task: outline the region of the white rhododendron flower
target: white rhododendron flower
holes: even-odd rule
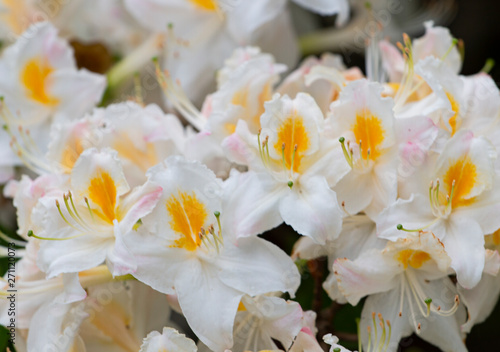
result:
[[[240,300],[246,294],[253,296],[274,291],[286,291],[293,295],[299,283],[298,272],[289,257],[278,248],[266,241],[255,237],[240,239],[236,244],[236,234],[229,233],[225,226],[226,219],[231,216],[231,209],[224,209],[221,204],[222,184],[211,171],[199,163],[187,161],[179,157],[171,157],[149,171],[150,180],[163,188],[158,204],[149,216],[143,218],[141,227],[122,238],[134,256],[136,268],[132,273],[137,279],[166,294],[176,294],[182,311],[191,327],[203,343],[213,350],[222,351],[232,345],[232,326]]]
[[[351,170],[334,188],[338,195],[339,201],[343,203],[345,208],[349,214],[355,214],[361,211],[372,217],[376,217],[383,209],[396,200],[397,190],[396,176],[397,162],[395,155],[395,134],[393,106],[393,99],[381,97],[382,87],[375,83],[364,80],[358,80],[347,85],[340,94],[338,100],[331,105],[329,120],[333,134],[340,139],[346,160]]]
[[[323,132],[324,120],[323,115],[311,96],[301,93],[293,100],[286,96],[275,95],[272,100],[265,104],[265,113],[260,116],[262,129],[256,136],[250,132],[245,121],[239,121],[234,134],[226,139],[223,144],[230,159],[240,164],[247,165],[251,171],[227,182],[231,185],[231,197],[240,198],[237,192],[252,184],[255,193],[243,201],[238,201],[235,207],[239,218],[235,218],[237,231],[242,236],[254,235],[274,227],[284,221],[301,234],[309,237],[322,244],[329,238],[335,238],[340,231],[343,214],[337,202],[336,193],[329,188],[348,172],[348,165],[343,162],[341,148],[336,141],[327,138]]]
[[[357,352],[395,352],[425,341],[445,351],[477,350],[478,323],[490,324],[500,293],[500,200],[498,151],[500,147],[500,92],[490,72],[493,60],[487,60],[482,71],[466,77],[460,73],[465,45],[445,28],[424,22],[425,35],[411,39],[410,8],[401,13],[391,6],[354,4],[352,24],[340,29],[350,16],[347,0],[132,0],[82,1],[0,0],[0,116],[3,130],[0,134],[0,258],[0,325],[8,332],[0,337],[0,346],[19,352],[349,352],[357,339]],[[340,54],[312,52],[336,37],[357,41],[360,27],[364,33],[366,75],[359,67],[346,67]],[[409,29],[394,46],[381,38],[394,36],[396,21]],[[314,53],[297,66],[298,48],[305,54]],[[340,40],[340,49],[350,63],[350,49]],[[386,10],[395,16],[389,26]]]
[[[34,236],[43,240],[38,257],[38,263],[43,271],[50,277],[66,272],[77,272],[89,269],[106,261],[114,275],[123,275],[135,268],[129,256],[129,252],[123,242],[123,237],[135,229],[136,223],[144,216],[152,211],[161,194],[162,188],[150,181],[130,191],[119,161],[116,152],[110,150],[98,151],[94,149],[87,149],[80,157],[72,170],[68,193],[61,192],[58,196],[45,197],[39,201],[43,210],[40,226],[42,230]]]
[[[353,261],[341,258],[336,260],[333,269],[337,277],[339,288],[351,304],[356,305],[364,295],[369,295],[363,309],[361,325],[361,333],[365,343],[368,339],[365,327],[371,324],[372,312],[377,312],[392,322],[391,341],[397,342],[403,337],[415,332],[425,339],[443,348],[448,348],[452,343],[454,351],[466,351],[458,323],[465,315],[465,308],[459,304],[458,292],[447,276],[449,271],[451,260],[444,250],[445,246],[430,232],[421,232],[388,244],[384,250],[369,250]],[[391,344],[388,350],[395,352],[397,345]],[[443,289],[447,291],[446,295],[442,295]]]
[[[495,186],[498,182],[493,163],[496,153],[490,143],[484,137],[475,137],[471,131],[461,131],[448,141],[439,157],[426,165],[429,185],[418,193],[414,193],[409,199],[400,199],[383,211],[377,224],[380,236],[392,240],[405,236],[404,229],[414,230],[423,229],[431,231],[444,243],[446,250],[452,261],[451,266],[456,272],[459,283],[466,288],[472,288],[479,282],[485,261],[484,235],[492,233],[500,227],[500,220],[495,216],[500,208],[500,192]]]

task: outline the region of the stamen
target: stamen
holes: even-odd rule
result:
[[[63,238],[55,238],[43,237],[35,235],[32,230],[29,230],[27,234],[28,237],[32,237],[36,238],[40,240],[46,240],[61,241],[68,240],[80,237],[84,235],[83,233],[74,236]]]
[[[341,144],[344,156],[346,160],[352,169],[353,165],[352,156],[352,151],[350,154],[346,148],[345,143],[345,138],[340,136],[339,141]],[[349,148],[349,140],[347,143],[347,148]]]
[[[283,167],[285,174],[287,171],[286,165],[285,152],[285,144],[283,141],[282,146],[282,161]]]
[[[428,317],[430,315],[432,300],[431,298],[428,298],[424,301],[427,307],[427,312],[426,317]]]
[[[193,104],[189,99],[177,80],[175,83],[168,72],[169,71],[162,72],[157,58],[153,59],[156,70],[157,79],[164,93],[175,108],[192,126],[198,130],[202,130],[206,122],[206,120],[198,109]]]
[[[73,225],[73,224],[68,221],[62,212],[60,206],[59,202],[57,199],[55,200],[56,206],[61,217],[67,225],[68,225],[74,229],[79,231],[79,229]]]
[[[444,61],[448,55],[449,55],[452,50],[458,43],[459,42],[458,39],[454,38],[452,39],[452,43],[445,53],[441,58],[441,61]]]
[[[93,212],[91,208],[87,197],[84,197],[84,200],[87,206],[87,208],[93,221],[94,223],[95,221],[95,220]],[[140,220],[141,219],[137,220],[140,221]]]

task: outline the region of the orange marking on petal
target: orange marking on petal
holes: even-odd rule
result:
[[[445,184],[449,196],[451,193],[453,181],[455,181],[452,200],[452,207],[467,205],[471,204],[474,200],[473,198],[466,198],[473,188],[475,186],[478,176],[476,165],[473,163],[469,157],[464,157],[457,160],[450,162],[450,166],[444,176],[443,180]]]
[[[217,4],[216,0],[188,0],[190,1],[195,5],[205,10],[211,11],[215,11],[217,8]]]
[[[68,173],[73,167],[76,161],[84,150],[81,139],[74,137],[74,139],[69,139],[67,145],[66,145],[61,158],[61,164],[65,169]]]
[[[28,61],[21,73],[21,80],[29,94],[30,98],[45,105],[56,105],[59,100],[48,95],[46,89],[46,82],[47,78],[54,70],[48,63],[44,62],[39,58],[35,58],[29,61]]]
[[[240,301],[240,303],[239,303],[237,311],[239,312],[240,311],[245,311],[247,310],[244,304],[242,304],[244,303]]]
[[[138,340],[131,328],[132,317],[125,310],[117,301],[112,301],[97,307],[100,309],[94,309],[94,314],[91,315],[90,319],[90,323],[96,327],[102,333],[112,340],[115,345],[120,347],[125,351],[137,351],[138,345]]]
[[[384,140],[385,132],[383,128],[381,119],[375,116],[368,110],[362,110],[357,113],[355,123],[352,127],[352,130],[355,136],[355,143],[359,143],[360,139],[362,141],[361,154],[364,159],[368,159],[368,150],[370,150],[369,158],[373,160],[377,159],[381,155],[380,146]]]
[[[493,242],[496,246],[500,245],[500,229],[499,229],[495,231],[492,235]]]
[[[115,210],[117,190],[113,178],[106,172],[102,171],[98,171],[98,176],[91,179],[90,185],[88,189],[89,197],[92,201],[94,203],[100,207],[102,213],[97,211],[96,214],[111,225],[116,218]]]
[[[282,155],[282,146],[285,145],[284,156],[285,154],[285,163],[287,168],[291,169],[293,160],[293,171],[298,172],[300,167],[301,161],[305,153],[309,147],[309,138],[302,117],[293,113],[292,115],[288,116],[279,128],[278,133],[278,139],[274,147],[276,151],[279,155]],[[298,148],[295,150],[295,145]]]
[[[199,201],[194,192],[191,195],[187,193],[179,191],[177,196],[173,195],[166,201],[166,207],[171,219],[169,223],[170,227],[176,232],[182,235],[182,237],[176,241],[176,247],[183,248],[193,252],[201,243],[201,239],[199,233],[206,221],[208,214],[205,205],[200,201]]]
[[[129,160],[134,164],[140,168],[145,172],[150,168],[158,163],[157,154],[155,148],[153,144],[147,141],[145,150],[141,150],[136,147],[131,138],[127,134],[123,133],[116,138],[113,147],[118,153],[122,157]]]
[[[396,255],[396,259],[403,264],[404,268],[407,269],[408,265],[416,269],[420,268],[424,263],[431,259],[430,255],[426,252],[418,250],[406,249],[401,251]]]
[[[446,92],[447,97],[450,102],[452,110],[454,114],[448,121],[452,129],[451,133],[452,137],[460,127],[461,125],[461,121],[459,118],[459,111],[460,109],[458,104],[454,98],[450,93]]]

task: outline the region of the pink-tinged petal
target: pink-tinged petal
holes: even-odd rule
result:
[[[431,56],[441,60],[443,58],[443,62],[454,72],[458,74],[460,71],[462,64],[462,60],[456,45],[453,42],[453,38],[448,28],[442,27],[434,27],[432,20],[425,23],[426,32],[424,36],[414,40],[413,44],[414,58],[417,61],[425,58]]]
[[[336,193],[332,191],[323,177],[317,176],[306,180],[302,180],[299,184],[295,185],[289,190],[288,194],[281,199],[280,204],[280,213],[285,223],[289,224],[299,233],[309,237],[318,243],[323,244],[329,239],[335,239],[340,232],[342,224],[342,212],[338,204]]]
[[[253,296],[274,291],[288,292],[293,297],[300,283],[300,277],[297,268],[288,255],[272,243],[257,237],[240,238],[236,246],[228,242],[225,242],[223,251],[217,260],[214,264],[218,269],[218,276],[222,282],[227,285],[247,294]]]
[[[125,233],[131,230],[138,220],[149,214],[157,204],[162,194],[163,188],[148,180],[143,186],[137,187],[120,202],[119,207],[119,212],[123,213],[124,217],[120,221],[119,225],[122,232]]]
[[[254,169],[259,170],[263,169],[259,154],[257,137],[250,132],[247,122],[243,120],[239,120],[236,126],[235,133],[224,139],[222,143],[222,147],[227,158],[231,161],[242,165],[246,165]]]
[[[316,339],[315,336],[311,335],[304,331],[300,331],[291,348],[288,352],[322,352],[324,351]]]
[[[362,297],[376,293],[388,291],[399,285],[399,274],[402,269],[398,267],[397,261],[392,260],[392,258],[387,258],[381,251],[372,249],[359,256],[355,261],[351,261],[344,258],[337,259],[333,266],[333,270],[337,279],[339,289],[346,298],[352,305],[356,305]]]
[[[447,224],[446,235],[442,240],[446,251],[452,260],[451,267],[456,271],[458,282],[465,288],[473,288],[480,280],[485,263],[484,234],[479,224],[474,220],[453,214],[450,220]]]
[[[285,185],[282,187],[276,187],[276,183],[272,177],[266,174],[249,171],[245,173],[239,173],[235,172],[224,182],[223,211],[223,228],[230,236],[243,237],[258,235],[280,225],[283,221],[279,212],[279,202],[281,197],[289,188]]]
[[[185,263],[179,271],[175,281],[175,288],[178,294],[179,302],[188,323],[198,338],[212,350],[216,352],[221,352],[233,345],[233,325],[238,306],[243,295],[242,292],[228,286],[218,279],[219,274],[217,268],[209,267],[198,261],[194,260]],[[245,280],[248,276],[246,275],[241,278]]]
[[[390,82],[400,82],[404,71],[404,61],[400,51],[393,45],[387,41],[384,40],[379,43],[380,51],[382,55],[383,64],[384,70],[388,73]]]

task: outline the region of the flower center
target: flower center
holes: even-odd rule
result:
[[[352,128],[356,140],[354,141],[359,143],[360,153],[363,159],[368,160],[376,160],[380,155],[380,146],[384,140],[385,131],[382,126],[382,121],[371,113],[371,112],[365,109],[366,110],[359,111],[356,116],[356,121]]]
[[[177,195],[173,195],[166,201],[166,207],[171,219],[169,223],[170,227],[176,232],[182,235],[182,237],[175,241],[175,247],[184,248],[190,251],[197,249],[202,244],[202,237],[199,235],[206,221],[208,214],[205,206],[201,201],[200,202],[193,191],[191,194],[179,191]]]
[[[98,216],[111,225],[116,218],[115,210],[116,202],[116,186],[111,176],[107,172],[99,171],[97,177],[91,179],[89,188],[88,189],[88,194],[93,203],[94,203],[100,207],[101,211],[94,211]]]
[[[309,138],[302,117],[295,114],[288,116],[279,128],[277,141],[274,146],[277,153],[283,155],[284,163],[286,168],[295,172],[299,172],[301,161],[305,153],[309,147]]]
[[[478,175],[476,165],[471,161],[470,157],[466,156],[450,163],[450,165],[443,179],[446,188],[451,197],[452,207],[468,205],[474,201],[474,198],[466,198],[473,188],[477,180]],[[452,190],[452,185],[453,187],[453,193]]]
[[[30,95],[30,98],[45,105],[55,105],[58,103],[58,99],[50,96],[46,90],[46,82],[47,78],[54,70],[48,63],[44,62],[39,58],[35,58],[27,62],[21,74],[21,80]]]
[[[420,268],[424,263],[431,259],[430,255],[426,252],[419,250],[406,249],[401,251],[396,255],[396,259],[403,264],[404,268],[406,269],[410,266],[416,269]]]

